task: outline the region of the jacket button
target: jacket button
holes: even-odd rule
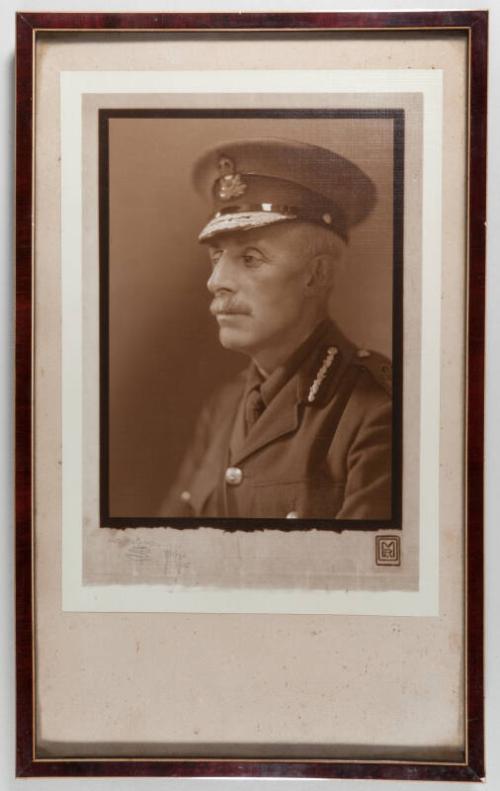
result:
[[[225,474],[225,480],[227,484],[234,486],[240,485],[243,479],[243,473],[241,469],[237,467],[227,467]]]
[[[299,514],[295,511],[290,511],[286,516],[287,519],[294,519],[299,518]]]
[[[190,502],[191,498],[191,493],[188,491],[186,490],[181,493],[180,497],[182,501],[187,503]]]

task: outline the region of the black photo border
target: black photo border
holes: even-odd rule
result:
[[[99,274],[100,296],[99,314],[100,362],[100,474],[99,478],[100,526],[112,528],[147,527],[169,527],[189,529],[204,527],[220,528],[227,532],[275,529],[283,531],[326,530],[340,532],[346,530],[400,530],[402,526],[403,368],[404,195],[405,111],[399,108],[285,109],[146,109],[122,108],[106,109],[99,109]],[[300,519],[237,517],[189,517],[113,516],[110,511],[110,366],[109,298],[110,292],[110,236],[109,121],[116,118],[205,119],[277,118],[282,119],[391,119],[393,123],[393,154],[392,327],[393,402],[392,423],[392,514],[390,519]]]

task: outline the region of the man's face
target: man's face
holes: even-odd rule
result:
[[[281,362],[282,353],[289,353],[302,340],[304,320],[304,308],[308,293],[309,270],[298,236],[286,221],[259,229],[220,234],[211,241],[209,249],[212,272],[206,286],[214,297],[210,309],[219,324],[219,340],[224,347],[248,354],[265,368]]]

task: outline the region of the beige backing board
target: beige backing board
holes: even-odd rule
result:
[[[463,458],[465,267],[465,141],[466,42],[458,36],[375,38],[339,35],[332,46],[331,36],[284,36],[272,43],[257,37],[204,37],[193,46],[189,37],[158,35],[112,36],[106,48],[99,38],[41,36],[37,56],[36,122],[37,126],[36,168],[35,353],[35,517],[37,745],[41,754],[75,756],[309,756],[460,760],[464,750],[463,661]],[[91,71],[130,73],[213,70],[251,72],[257,62],[263,70],[301,69],[440,70],[443,82],[441,337],[435,339],[440,355],[440,370],[439,505],[438,607],[434,615],[366,615],[276,612],[203,613],[203,599],[194,612],[147,611],[147,607],[99,607],[64,608],[62,593],[63,546],[62,471],[63,426],[61,418],[62,365],[60,73]],[[153,545],[162,549],[174,540],[176,558],[204,556],[207,545],[218,561],[196,578],[179,561],[183,585],[205,585],[220,589],[271,588],[281,556],[271,537],[224,538],[206,533],[199,551],[193,535],[170,537],[168,528],[155,532]],[[100,538],[94,519],[95,486],[91,476],[85,479],[86,527],[74,539],[85,559],[85,574],[77,582],[91,591],[104,581],[132,589],[139,583],[155,582],[155,563],[145,570],[127,566],[126,548],[143,537]],[[95,371],[95,272],[96,214],[86,209],[82,243],[85,268],[83,327],[89,326],[84,371]],[[293,593],[307,586],[297,558],[304,549],[301,536],[287,550],[287,569],[278,582]],[[416,320],[404,329],[416,382],[420,377],[418,300],[408,303],[408,315]],[[410,226],[410,263],[407,298],[419,295],[420,238]],[[112,94],[113,106],[123,106],[131,95],[136,106],[165,106],[173,97],[138,94],[131,88]],[[95,376],[84,379],[84,417],[92,425],[96,402]],[[414,553],[415,566],[394,594],[416,587],[418,559],[424,557],[425,546]],[[249,557],[244,580],[234,573],[234,565],[226,560],[238,554]],[[92,193],[92,154],[83,160],[83,183]],[[90,113],[98,107],[104,93],[97,90],[81,104]],[[418,437],[408,452],[407,469],[417,468]],[[328,537],[320,536],[312,550],[321,562]],[[327,588],[326,570],[319,567],[314,589]],[[419,98],[399,92],[400,99],[415,108]],[[408,488],[409,524],[417,495]],[[366,551],[350,538],[356,562]],[[269,559],[267,565],[252,564],[252,554]],[[88,439],[82,459],[97,452]],[[371,596],[370,585],[359,585],[358,594]],[[179,569],[169,582],[179,583]]]

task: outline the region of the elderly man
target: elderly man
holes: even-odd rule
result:
[[[390,370],[387,360],[374,353],[355,349],[329,318],[328,307],[334,268],[348,240],[349,229],[367,216],[375,202],[375,187],[369,178],[351,162],[326,149],[287,140],[255,138],[222,145],[204,155],[194,169],[195,187],[214,204],[211,218],[198,237],[207,248],[212,270],[207,284],[212,298],[210,309],[216,320],[221,346],[246,354],[251,360],[247,371],[222,387],[203,410],[177,480],[163,509],[168,516],[290,518],[352,520],[391,518],[391,423]]]

